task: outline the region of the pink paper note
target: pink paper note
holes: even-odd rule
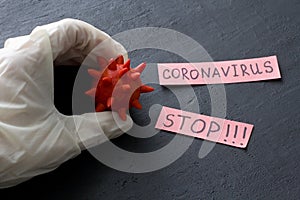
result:
[[[167,107],[163,107],[160,114],[157,122],[155,128],[194,137],[203,139],[224,144],[241,148],[245,148],[246,147],[253,129],[253,125],[245,123],[234,121],[213,117],[198,114]]]
[[[192,63],[158,63],[158,70],[160,85],[184,85],[207,84],[232,83],[243,82],[248,82],[281,78],[280,72],[276,56],[272,56],[268,57],[256,58],[240,60],[222,61],[214,62]]]

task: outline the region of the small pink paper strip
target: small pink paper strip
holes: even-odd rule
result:
[[[207,84],[232,83],[243,82],[248,82],[281,78],[280,72],[276,56],[272,56],[268,57],[256,58],[240,60],[224,61],[214,62],[192,63],[158,63],[158,70],[160,85],[184,85]]]
[[[198,114],[167,107],[163,107],[160,114],[157,122],[155,128],[194,137],[203,139],[224,144],[241,148],[245,148],[246,147],[253,129],[253,125],[245,123],[234,121],[213,117]]]

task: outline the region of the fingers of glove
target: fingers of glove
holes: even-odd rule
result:
[[[21,97],[22,94],[28,98],[38,102],[47,102],[48,107],[52,102],[53,98],[53,63],[52,52],[47,32],[44,30],[40,30],[34,32],[27,36],[23,36],[15,38],[11,38],[6,41],[3,49],[0,55],[0,64],[1,82],[3,81],[2,87],[7,87],[5,94],[3,94],[9,98],[12,96]],[[11,95],[7,93],[16,93]]]
[[[128,115],[126,121],[121,120],[118,115],[118,114],[114,112],[106,111],[107,112],[88,113],[80,115],[70,116],[64,116],[66,129],[73,131],[77,138],[79,145],[81,149],[85,149],[90,148],[99,144],[103,143],[109,139],[112,139],[117,137],[128,131],[132,127],[133,123],[132,119]]]
[[[55,61],[55,65],[77,65],[82,63],[85,58],[96,46],[101,46],[94,51],[93,51],[96,55],[100,55],[108,59],[115,56],[122,54],[127,56],[126,51],[123,46],[114,40],[110,38],[110,36],[104,32],[85,22],[79,20],[71,19],[65,19],[60,21],[46,25],[38,27],[35,30],[43,29],[47,31],[49,35],[51,45],[53,54],[53,58]]]

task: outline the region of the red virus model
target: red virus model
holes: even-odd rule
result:
[[[130,68],[130,62],[129,58],[124,64],[124,59],[122,55],[115,59],[111,59],[106,67],[102,68],[100,67],[107,64],[107,61],[101,58],[98,58],[98,62],[100,69],[99,71],[94,69],[88,69],[88,73],[94,78],[93,86],[90,90],[86,91],[86,94],[94,98],[95,98],[95,108],[96,112],[99,112],[107,110],[112,110],[117,112],[122,120],[126,120],[126,112],[129,107],[134,107],[138,109],[143,109],[139,101],[140,94],[143,93],[151,92],[155,89],[149,86],[143,85],[140,78],[140,75],[147,65],[144,62],[135,68]]]

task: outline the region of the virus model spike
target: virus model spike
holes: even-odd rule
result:
[[[140,78],[140,73],[139,72],[135,72],[130,75],[133,80],[136,80]]]
[[[89,75],[90,75],[95,79],[99,79],[101,75],[101,72],[94,69],[88,69],[88,71]]]
[[[117,112],[122,120],[126,120],[126,110],[130,107],[134,107],[138,109],[142,109],[142,106],[139,101],[140,94],[143,93],[151,92],[155,89],[149,86],[143,85],[141,81],[140,76],[147,64],[142,63],[135,68],[131,69],[130,66],[130,62],[129,58],[124,64],[124,57],[121,55],[115,59],[111,59],[107,62],[104,58],[100,57],[96,59],[101,70],[89,69],[88,72],[94,79],[93,86],[90,90],[86,91],[86,94],[95,98],[95,108],[96,112],[99,112],[107,110],[112,110]]]
[[[127,117],[126,116],[126,109],[124,108],[122,108],[118,110],[118,113],[121,119],[125,121]]]
[[[133,99],[132,106],[138,109],[142,109],[142,106],[138,100],[139,99],[135,99],[134,101]]]
[[[116,63],[119,64],[124,64],[124,57],[121,55],[116,58]]]
[[[112,79],[109,77],[103,77],[102,79],[103,85],[107,86],[108,85],[112,84]]]
[[[93,88],[89,90],[84,93],[92,97],[95,97],[96,89],[97,88]]]
[[[96,112],[101,112],[105,110],[105,106],[104,105],[100,103],[101,104],[98,104],[96,108]]]
[[[107,107],[111,107],[113,103],[114,99],[113,97],[109,97],[107,101]]]
[[[146,63],[141,63],[141,64],[137,66],[137,67],[132,70],[135,72],[137,72],[142,73],[146,66]]]
[[[126,84],[122,85],[122,88],[124,92],[126,92],[130,91],[131,87],[129,84]]]
[[[123,66],[123,68],[128,68],[126,69],[130,70],[130,60],[129,58]]]
[[[121,77],[130,70],[126,69],[128,68],[124,68],[120,70],[119,73],[119,77]]]
[[[155,90],[151,87],[146,85],[144,85],[140,87],[140,92],[142,93],[146,93],[154,91]]]

